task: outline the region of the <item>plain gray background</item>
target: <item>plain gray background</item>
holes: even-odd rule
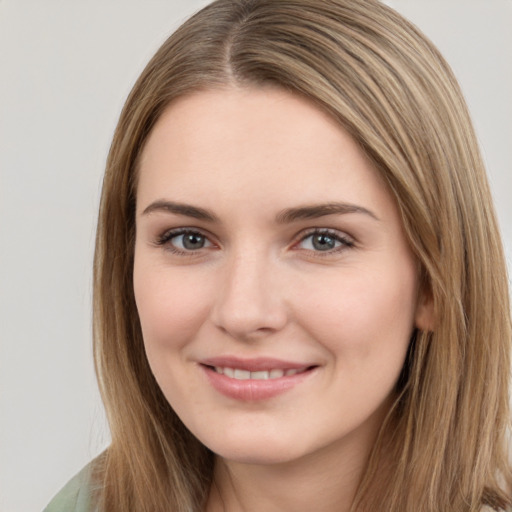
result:
[[[208,2],[199,0],[0,0],[0,512],[24,512],[41,510],[57,490],[90,459],[108,444],[108,433],[93,374],[91,351],[91,273],[96,213],[104,164],[115,124],[125,98],[144,65],[167,35],[190,13]],[[512,191],[512,0],[389,0],[390,4],[411,19],[435,42],[452,65],[467,97],[489,171],[510,264],[512,252],[512,207],[509,198]]]

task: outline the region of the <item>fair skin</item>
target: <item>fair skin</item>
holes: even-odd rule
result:
[[[393,393],[414,327],[426,328],[431,318],[430,306],[418,288],[418,266],[408,246],[393,198],[360,148],[340,126],[306,100],[275,88],[230,88],[196,93],[173,102],[159,119],[144,149],[140,163],[137,198],[134,289],[149,364],[166,398],[191,432],[217,455],[215,481],[206,510],[210,511],[348,511],[373,442],[393,399]]]

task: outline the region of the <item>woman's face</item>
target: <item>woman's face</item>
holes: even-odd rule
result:
[[[227,460],[255,463],[291,462],[305,456],[333,453],[338,449],[367,450],[389,406],[414,327],[428,325],[430,311],[418,288],[418,266],[406,242],[395,203],[375,169],[352,138],[329,117],[303,99],[276,89],[230,89],[196,93],[172,103],[156,124],[143,151],[137,195],[134,289],[148,359],[159,386],[182,421],[201,442]]]

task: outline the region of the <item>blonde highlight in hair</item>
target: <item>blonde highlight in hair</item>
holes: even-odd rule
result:
[[[212,481],[213,455],[193,437],[176,415],[158,387],[147,361],[134,298],[132,277],[135,230],[137,163],[148,135],[166,107],[177,98],[211,88],[276,86],[302,96],[328,113],[348,131],[370,157],[396,198],[408,239],[421,267],[423,286],[433,300],[436,321],[431,332],[415,332],[397,391],[398,397],[375,446],[352,508],[356,511],[388,510],[395,512],[477,512],[484,504],[501,511],[512,506],[509,494],[512,482],[505,441],[509,420],[508,390],[511,331],[506,267],[485,172],[467,109],[453,74],[437,50],[413,25],[376,0],[217,0],[196,14],[177,30],[157,52],[136,83],[126,103],[117,126],[106,167],[97,233],[94,273],[94,346],[97,375],[111,430],[112,445],[95,463],[102,511],[179,512],[202,511]]]

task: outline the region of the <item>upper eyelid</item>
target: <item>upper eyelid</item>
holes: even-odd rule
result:
[[[201,228],[186,226],[180,227],[167,229],[163,231],[158,235],[158,239],[168,238],[169,239],[175,236],[178,236],[182,234],[193,233],[198,234],[207,238],[211,241],[212,238],[216,238],[212,234],[205,230]]]
[[[297,235],[296,239],[300,241],[301,240],[316,233],[332,235],[341,239],[355,243],[356,239],[351,235],[344,231],[338,230],[340,229],[315,227],[313,228],[308,228],[304,230]]]

